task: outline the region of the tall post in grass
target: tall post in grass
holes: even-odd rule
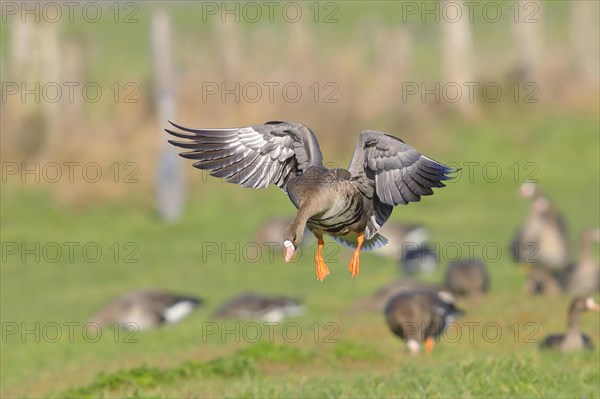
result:
[[[600,46],[598,33],[599,31],[599,10],[600,6],[597,1],[572,1],[570,5],[571,47],[573,51],[573,59],[575,70],[580,81],[584,85],[597,92],[598,84],[600,80],[599,72],[600,70],[600,57],[599,50]]]
[[[58,29],[58,24],[45,22],[37,23],[13,19],[11,28],[11,39],[9,61],[11,78],[14,82],[18,82],[34,94],[26,96],[24,101],[16,101],[12,103],[11,112],[17,123],[20,134],[16,139],[17,147],[22,151],[25,158],[32,158],[42,151],[57,145],[59,130],[58,124],[60,119],[59,104],[56,100],[55,92],[51,90],[46,93],[42,92],[41,87],[58,85],[59,75],[61,62]]]
[[[540,67],[544,64],[542,46],[541,17],[541,11],[542,3],[538,0],[520,0],[512,6],[514,7],[513,19],[512,23],[516,49],[516,76],[520,81],[527,82],[537,82],[540,78]]]
[[[163,10],[154,12],[151,25],[151,42],[153,63],[155,79],[155,86],[160,129],[160,150],[157,169],[156,191],[158,211],[163,220],[170,222],[177,220],[181,213],[185,198],[185,178],[177,153],[172,146],[168,145],[162,127],[167,126],[167,121],[174,118],[176,109],[175,82],[173,62],[171,22],[169,16]]]
[[[456,18],[452,15],[442,19],[441,25],[442,41],[442,62],[444,85],[453,85],[461,89],[460,97],[456,97],[450,86],[448,90],[444,90],[445,95],[457,106],[457,110],[465,117],[474,117],[478,111],[476,102],[467,95],[469,82],[475,82],[473,46],[471,23],[467,17],[469,11],[459,2],[455,2],[448,0],[442,0],[441,7],[445,3],[449,3],[447,9],[449,13],[451,8],[455,8]]]

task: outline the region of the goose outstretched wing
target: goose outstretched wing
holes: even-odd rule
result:
[[[367,238],[375,234],[390,216],[395,205],[419,201],[422,196],[434,194],[432,188],[445,186],[442,181],[452,179],[450,175],[454,170],[423,155],[400,139],[381,132],[368,130],[361,132],[349,169],[355,182],[370,203],[367,204],[370,213],[369,220],[365,234]]]
[[[191,150],[179,154],[183,157],[196,160],[193,166],[200,169],[209,170],[211,175],[245,187],[261,188],[274,184],[287,192],[287,182],[293,176],[300,174],[313,165],[322,165],[322,155],[317,141],[312,131],[307,127],[299,123],[274,121],[263,124],[239,128],[217,129],[191,129],[171,123],[172,125],[185,133],[164,129],[170,134],[187,141],[169,140],[172,145]]]

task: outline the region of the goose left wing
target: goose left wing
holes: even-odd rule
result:
[[[290,177],[300,174],[313,165],[322,165],[322,156],[319,145],[312,131],[307,127],[299,123],[274,121],[263,124],[239,128],[217,129],[191,129],[169,122],[184,133],[166,129],[169,134],[186,140],[187,141],[169,140],[172,145],[192,150],[180,153],[182,157],[197,160],[192,166],[204,170],[209,170],[211,175],[245,187],[262,188],[274,183],[287,193],[287,183]]]

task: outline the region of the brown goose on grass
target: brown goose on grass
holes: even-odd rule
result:
[[[600,288],[600,267],[598,263],[594,258],[591,244],[600,242],[600,229],[596,228],[582,232],[580,240],[580,248],[579,261],[571,265],[559,276],[559,280],[563,289],[570,294],[575,295],[589,295],[597,292]]]
[[[532,200],[532,204],[526,222],[515,234],[511,248],[515,262],[544,268],[553,271],[565,269],[569,260],[569,240],[564,219],[554,204],[544,195],[536,183],[526,182],[521,187],[521,195],[525,198]]]
[[[540,345],[540,349],[552,349],[564,352],[582,349],[592,350],[594,347],[590,337],[582,333],[580,327],[580,317],[582,312],[589,311],[600,311],[600,305],[597,304],[592,297],[578,297],[572,300],[568,313],[568,329],[566,334],[556,334],[545,336]]]
[[[384,311],[386,321],[392,332],[406,342],[409,349],[414,356],[420,352],[420,343],[425,342],[426,353],[430,353],[433,349],[435,339],[441,335],[445,329],[457,317],[464,313],[454,306],[454,297],[449,293],[444,291],[438,292],[416,290],[401,293],[391,299]]]
[[[275,121],[247,127],[223,129],[191,129],[171,123],[185,133],[165,129],[169,133],[186,141],[168,141],[173,145],[192,150],[179,154],[183,157],[196,160],[195,167],[211,171],[211,175],[245,187],[263,188],[273,183],[285,191],[298,210],[296,217],[288,227],[283,237],[283,242],[286,249],[284,260],[289,263],[300,244],[306,226],[318,239],[318,249],[315,258],[317,280],[322,281],[329,273],[321,253],[324,244],[323,237],[326,234],[355,250],[348,268],[354,278],[359,272],[359,250],[368,250],[385,245],[388,239],[377,233],[391,215],[394,206],[419,201],[421,196],[433,194],[432,188],[444,186],[443,182],[453,170],[421,154],[398,138],[376,131],[364,131],[360,134],[349,169],[329,169],[323,166],[323,158],[316,138],[309,128],[299,123]]]
[[[111,325],[116,323],[125,329],[136,330],[145,330],[156,327],[162,324],[172,324],[181,320],[202,303],[202,300],[196,297],[155,290],[138,291],[130,292],[118,298],[103,308],[95,315],[91,318],[90,322],[94,322],[100,325]]]
[[[455,295],[462,296],[475,297],[480,295],[486,293],[489,287],[489,274],[485,265],[481,260],[475,259],[452,262],[448,265],[445,277],[445,285],[447,289]]]

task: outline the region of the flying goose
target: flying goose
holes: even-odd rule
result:
[[[521,197],[532,200],[532,204],[526,222],[515,234],[511,248],[515,262],[533,265],[554,271],[561,270],[566,267],[569,259],[569,240],[564,219],[554,204],[544,195],[536,183],[526,182],[521,186]]]
[[[347,170],[339,168],[329,169],[323,166],[323,159],[317,139],[309,128],[299,123],[273,121],[260,125],[223,129],[192,129],[170,123],[184,133],[165,129],[170,134],[187,141],[168,140],[173,145],[191,150],[180,154],[182,157],[196,160],[193,166],[209,171],[211,175],[245,187],[263,188],[273,183],[285,191],[298,210],[296,216],[283,235],[285,250],[284,261],[289,262],[300,244],[306,226],[317,237],[318,247],[315,257],[317,279],[321,281],[330,273],[321,254],[324,245],[323,234],[329,235],[341,243],[355,249],[348,268],[354,278],[359,272],[359,251],[372,249],[385,245],[388,239],[377,233],[391,215],[394,206],[419,201],[421,196],[433,194],[432,188],[445,186],[442,181],[450,179],[454,170],[423,155],[399,139],[381,132],[368,130],[360,133],[351,163]]]
[[[470,260],[463,260],[450,263],[447,268],[445,278],[445,285],[447,289],[455,295],[470,296],[478,296],[486,292],[489,287],[489,275],[485,265],[481,260],[475,259]]]
[[[427,354],[433,350],[434,340],[442,334],[447,326],[463,313],[454,306],[454,297],[449,293],[445,291],[436,292],[415,290],[401,293],[392,298],[384,310],[386,321],[392,332],[406,342],[411,353],[416,356],[420,351],[420,344],[424,341]]]
[[[261,320],[271,322],[280,322],[288,316],[294,316],[304,314],[304,307],[299,300],[291,298],[279,296],[269,296],[256,293],[245,293],[233,298],[225,303],[215,312],[214,317],[222,319],[232,319]]]
[[[600,243],[600,230],[599,228],[582,231],[580,239],[580,248],[579,261],[570,265],[567,269],[559,275],[559,280],[563,289],[570,294],[575,295],[589,295],[597,292],[600,288],[600,270],[598,262],[594,258],[592,247],[593,242]]]
[[[191,296],[176,294],[168,292],[156,290],[142,290],[127,293],[107,305],[91,318],[90,322],[94,322],[100,325],[111,325],[115,323],[119,324],[121,328],[139,331],[145,330],[156,327],[162,324],[172,324],[181,320],[202,303],[201,299]]]
[[[597,304],[592,297],[578,297],[572,300],[568,313],[568,329],[566,334],[556,334],[545,336],[540,345],[540,349],[552,349],[564,352],[575,350],[584,349],[590,350],[594,347],[590,337],[580,331],[580,317],[582,312],[590,310],[595,311],[600,311],[600,305]]]

